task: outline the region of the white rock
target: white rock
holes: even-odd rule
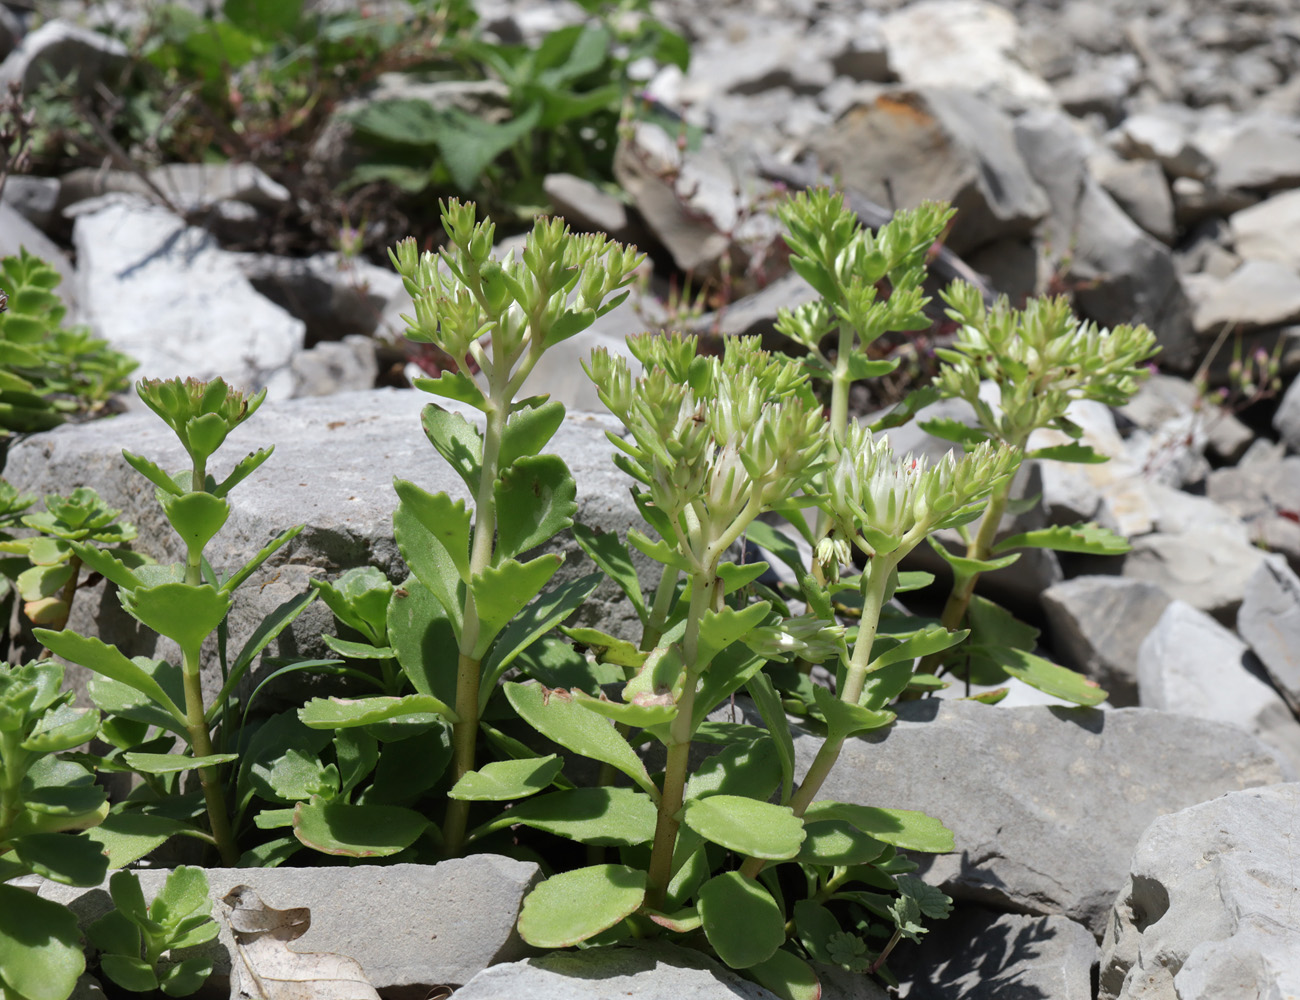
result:
[[[1056,99],[1048,83],[1022,66],[1016,56],[1021,46],[1020,33],[1015,16],[1004,8],[984,0],[921,0],[903,7],[884,18],[882,28],[888,47],[890,66],[901,81],[912,86],[952,87],[989,98],[1013,111],[1033,107],[1056,107]]]
[[[303,347],[304,325],[255,291],[231,255],[219,249],[214,238],[164,210],[132,196],[113,195],[77,218],[73,234],[79,262],[77,281],[82,318],[100,336],[140,361],[137,377],[223,377],[240,388],[268,388],[282,399],[292,394],[291,357]]]

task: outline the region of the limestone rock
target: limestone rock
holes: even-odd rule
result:
[[[1238,630],[1243,640],[1250,646],[1279,692],[1294,712],[1300,714],[1300,580],[1283,559],[1271,555],[1262,561],[1249,580],[1238,617]]]
[[[223,377],[240,387],[270,387],[274,393],[288,395],[293,386],[289,366],[293,354],[303,346],[304,324],[256,293],[231,256],[218,248],[212,236],[164,210],[128,195],[112,195],[95,210],[78,216],[74,232],[78,261],[78,296],[83,318],[96,334],[140,361],[137,377]]]
[[[815,132],[810,147],[824,168],[840,176],[843,184],[876,202],[906,207],[934,199],[949,200],[958,212],[947,244],[959,254],[999,238],[1026,235],[1050,207],[1018,152],[1008,116],[963,90],[928,88],[894,89],[846,111],[833,125]]]
[[[713,1000],[724,997],[739,1000],[773,1000],[774,994],[699,953],[663,942],[650,942],[634,947],[616,947],[559,952],[509,964],[497,965],[482,972],[456,992],[457,1000],[553,1000],[562,996],[568,1000],[604,1000],[614,996],[631,995],[648,1000]],[[866,996],[870,1000],[886,997],[878,987]]]
[[[107,74],[122,66],[128,55],[127,46],[121,40],[54,18],[27,34],[0,65],[0,89],[6,88],[11,81],[17,81],[27,93],[35,91],[50,77],[62,81],[75,74],[77,90],[86,95]]]
[[[1016,996],[1050,998],[1054,1000],[1092,1000],[1091,969],[1097,960],[1098,947],[1090,931],[1065,917],[1001,913],[974,906],[960,906],[948,919],[935,923],[918,946],[890,965],[904,983],[899,995],[906,1000],[1013,1000]]]
[[[463,483],[431,446],[420,429],[420,412],[435,397],[413,390],[376,390],[281,402],[273,399],[233,433],[209,470],[220,479],[245,452],[274,443],[277,451],[261,469],[231,493],[231,517],[206,552],[217,572],[231,573],[283,530],[304,522],[308,527],[236,593],[230,625],[230,649],[239,650],[265,614],[304,590],[313,576],[334,576],[353,566],[375,565],[397,582],[407,575],[393,537],[394,475],[432,491],[468,499]],[[173,471],[186,466],[185,456],[171,431],[151,411],[73,426],[30,437],[11,449],[5,474],[32,493],[67,492],[74,484],[93,483],[105,500],[139,528],[138,548],[163,562],[183,558],[183,548],[142,478],[120,457],[123,445]],[[628,494],[626,477],[614,467],[605,431],[621,426],[610,417],[571,414],[547,448],[565,459],[578,484],[579,520],[592,527],[624,534],[629,526],[641,523]],[[176,655],[127,617],[112,593],[79,597],[70,627],[122,644],[128,655]],[[575,620],[623,634],[637,621],[613,584],[603,584]],[[284,651],[319,650],[319,632],[332,629],[332,616],[314,604],[280,639]],[[555,579],[556,583],[593,571],[572,540],[561,543],[568,560]],[[213,697],[220,684],[213,649],[206,650],[205,696]],[[476,412],[441,399],[437,402],[473,418]]]
[[[904,6],[885,18],[881,27],[888,45],[890,64],[899,79],[911,86],[955,87],[1015,111],[1031,107],[1055,107],[1054,95],[1046,81],[1026,69],[1018,57],[1022,46],[1015,16],[1005,8],[985,0],[922,0]]]
[[[899,720],[888,730],[848,740],[821,793],[826,798],[872,806],[921,810],[942,820],[955,832],[956,853],[940,857],[914,854],[927,878],[952,896],[1022,913],[1069,916],[1098,935],[1125,878],[1133,847],[1155,817],[1234,790],[1282,781],[1284,771],[1273,753],[1251,735],[1233,726],[1145,709],[1088,710],[1039,707],[1007,708],[976,703],[929,699],[900,705]],[[822,740],[808,734],[796,737],[797,771],[804,773]],[[1099,835],[1099,817],[1104,817],[1104,835]]]
[[[1190,370],[1195,362],[1189,304],[1179,282],[1170,249],[1142,230],[1086,172],[1085,143],[1067,118],[1057,113],[1039,111],[1020,116],[1015,125],[1017,143],[1032,176],[1047,194],[1052,211],[1039,232],[1055,256],[1072,253],[1072,276],[1090,283],[1075,295],[1080,313],[1106,326],[1142,321],[1152,328],[1163,348],[1161,365],[1176,371]]]
[[[1226,622],[1233,621],[1245,590],[1246,582],[1263,558],[1263,552],[1232,531],[1189,525],[1190,530],[1173,533],[1159,532],[1133,539],[1133,550],[1124,557],[1123,576],[1157,584],[1171,596]]]
[[[1241,330],[1284,324],[1300,320],[1300,274],[1290,267],[1274,260],[1247,260],[1225,279],[1221,280],[1203,275],[1188,276],[1183,282],[1194,302],[1194,325],[1199,334],[1216,334],[1224,323]]]
[[[1300,807],[1300,784],[1237,791],[1157,819],[1142,836],[1132,860],[1130,877],[1108,921],[1102,951],[1100,994],[1101,1000],[1224,1000],[1228,997],[1282,997],[1300,994],[1300,924],[1297,920],[1294,854],[1295,816]]]
[[[1294,768],[1300,764],[1300,724],[1265,676],[1259,662],[1242,641],[1216,621],[1182,601],[1171,602],[1139,649],[1137,673],[1141,706],[1239,726],[1275,749]]]
[[[433,865],[416,864],[222,869],[206,868],[214,918],[223,926],[220,934],[203,952],[214,961],[214,980],[229,980],[231,1000],[247,994],[238,994],[238,961],[234,942],[218,901],[237,885],[250,885],[266,905],[276,909],[307,907],[311,910],[310,929],[292,944],[295,951],[337,953],[359,961],[372,985],[381,990],[465,983],[489,966],[522,958],[530,952],[514,930],[522,900],[541,877],[537,865],[494,855],[474,855]],[[98,888],[77,888],[46,882],[39,894],[69,906],[84,926],[113,908],[106,882]],[[137,871],[147,900],[157,893],[169,872],[163,868]]]
[[[1160,588],[1148,582],[1109,576],[1080,576],[1054,585],[1042,593],[1042,604],[1048,620],[1051,645],[1060,662],[1096,680],[1108,693],[1110,703],[1118,708],[1137,705],[1137,653],[1143,642],[1172,599]]]
[[[1282,193],[1233,214],[1229,220],[1234,245],[1237,252],[1247,259],[1275,261],[1288,266],[1294,271],[1300,271],[1300,250],[1285,234],[1294,232],[1300,225],[1300,191],[1293,190]]]

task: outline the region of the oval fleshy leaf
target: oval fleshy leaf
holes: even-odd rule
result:
[[[982,651],[994,659],[1008,674],[1045,693],[1082,706],[1095,706],[1104,701],[1109,694],[1095,682],[1074,671],[1019,649],[985,647]]]
[[[474,831],[475,838],[512,825],[521,824],[582,843],[600,846],[632,846],[649,842],[654,837],[656,810],[649,797],[632,789],[602,786],[567,789],[537,796],[517,803],[506,812]]]
[[[834,819],[843,820],[877,840],[901,849],[943,854],[955,850],[953,832],[936,819],[920,811],[881,808],[831,801],[819,801],[809,806],[804,815],[805,824]]]
[[[508,701],[523,719],[549,739],[576,753],[611,765],[630,777],[640,788],[657,801],[659,792],[638,755],[614,727],[612,722],[578,704],[569,692],[546,689],[534,684],[506,683],[504,687]]]
[[[785,860],[796,856],[804,839],[803,821],[790,808],[740,796],[719,794],[687,802],[681,815],[683,822],[706,840],[745,855],[771,860]]]
[[[146,626],[178,643],[184,650],[196,647],[213,632],[224,619],[231,606],[231,600],[227,593],[208,585],[194,585],[183,583],[166,583],[153,587],[141,587],[129,592],[119,591],[119,599],[126,611]]]
[[[556,875],[540,884],[524,901],[518,924],[520,935],[527,943],[540,948],[560,948],[572,946],[614,926],[637,910],[644,900],[647,876],[645,872],[623,865],[603,864]]]
[[[197,758],[181,754],[125,753],[122,757],[133,770],[148,774],[165,774],[182,772],[202,767],[216,766],[238,760],[238,754],[216,754]]]
[[[749,967],[746,974],[782,1000],[822,1000],[822,988],[815,972],[806,961],[787,951],[779,948],[769,959]]]
[[[66,907],[11,885],[0,885],[0,978],[10,989],[28,1000],[63,1000],[71,994],[85,966],[77,919]]]
[[[440,700],[427,693],[401,696],[379,696],[357,699],[336,697],[312,699],[298,711],[299,719],[312,729],[341,729],[358,727],[399,718],[441,716],[453,722],[459,721],[456,713]]]
[[[395,854],[413,844],[431,825],[427,819],[415,811],[401,807],[377,805],[358,805],[314,799],[298,803],[294,811],[294,835],[304,845],[327,854],[350,857],[383,857]]]
[[[844,820],[825,820],[805,823],[805,838],[796,860],[803,863],[832,866],[849,866],[867,863],[878,857],[887,846]]]
[[[547,788],[563,766],[563,759],[553,754],[539,758],[490,762],[479,769],[465,773],[448,793],[449,798],[476,801],[503,801],[528,797]]]
[[[698,906],[706,936],[720,958],[731,968],[745,969],[770,959],[785,940],[785,919],[782,911],[765,887],[735,871],[713,877],[701,887],[698,894]]]

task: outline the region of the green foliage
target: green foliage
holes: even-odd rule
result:
[[[228,491],[270,457],[272,448],[250,454],[219,484],[207,472],[207,463],[231,431],[257,410],[266,392],[249,398],[218,379],[211,382],[143,380],[137,387],[142,400],[172,428],[191,459],[191,467],[172,476],[145,457],[123,453],[128,462],[152,482],[165,516],[186,545],[186,560],[170,566],[131,565],[82,540],[65,539],[74,555],[117,585],[122,608],[148,628],[175,641],[181,648],[181,668],[161,660],[129,660],[112,645],[68,631],[36,630],[46,648],[100,675],[90,688],[91,699],[115,719],[103,732],[114,749],[96,765],[111,770],[129,770],[141,775],[150,794],[122,806],[124,810],[172,816],[172,801],[180,792],[179,774],[197,768],[209,831],[182,822],[159,832],[159,841],[176,832],[202,836],[215,845],[226,865],[234,865],[239,857],[226,796],[224,766],[235,758],[220,743],[234,735],[227,729],[214,743],[213,732],[234,703],[240,682],[258,654],[307,606],[313,596],[289,601],[258,628],[230,667],[222,658],[223,687],[211,704],[205,703],[200,680],[201,648],[210,635],[223,630],[234,590],[302,527],[286,530],[225,580],[218,579],[206,562],[203,550],[229,517]],[[97,509],[88,496],[83,504],[60,507],[66,519],[74,510]],[[190,754],[159,759],[173,753],[173,738],[179,737]],[[107,516],[102,510],[87,522]]]
[[[108,883],[115,909],[87,926],[87,937],[99,951],[100,970],[112,981],[130,992],[150,992],[160,989],[168,996],[187,996],[197,991],[212,972],[212,959],[203,957],[179,958],[170,953],[203,945],[217,936],[220,925],[210,917],[211,906],[207,878],[200,868],[181,866],[172,871],[151,904],[146,905],[138,877],[131,871],[116,871]]]
[[[138,364],[89,334],[85,328],[66,328],[62,325],[66,309],[55,291],[63,278],[52,267],[24,249],[18,255],[0,259],[0,293],[8,302],[0,308],[0,437],[55,428],[72,414],[97,412],[111,395],[126,388],[128,375]]]
[[[108,810],[102,790],[93,784],[93,774],[79,765],[56,756],[93,738],[98,728],[98,712],[71,708],[72,692],[60,692],[64,668],[49,661],[35,661],[19,667],[0,663],[0,993],[39,1000],[65,1000],[85,966],[76,919],[65,907],[3,882],[32,873],[69,885],[98,885],[104,877],[109,859],[82,831],[101,823]]]

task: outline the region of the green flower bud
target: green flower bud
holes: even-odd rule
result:
[[[167,380],[147,379],[137,382],[137,391],[141,399],[171,427],[195,464],[202,466],[224,441],[229,432],[255,413],[266,397],[266,390],[250,396],[232,388],[219,378],[206,383],[192,378],[184,380],[173,378]]]

